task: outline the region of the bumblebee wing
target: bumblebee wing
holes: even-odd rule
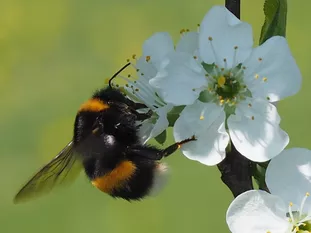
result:
[[[54,187],[65,184],[71,183],[79,174],[82,168],[82,165],[79,154],[76,153],[73,148],[73,142],[69,142],[63,150],[58,153],[58,155],[47,164],[28,181],[17,194],[14,199],[14,203],[24,202],[50,192]]]

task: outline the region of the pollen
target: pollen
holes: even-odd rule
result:
[[[267,77],[264,77],[262,80],[265,82],[268,80]]]
[[[149,62],[151,58],[150,56],[146,56],[146,62]]]
[[[202,120],[204,120],[204,116],[202,114],[199,119]]]
[[[221,105],[224,104],[225,100],[221,99],[220,102]]]
[[[177,147],[178,147],[179,150],[181,147],[181,145],[179,143]]]
[[[212,41],[213,39],[210,35],[208,38],[209,41]]]
[[[226,81],[226,78],[224,76],[220,76],[222,77],[219,77],[217,81],[218,87],[223,87]]]
[[[290,201],[289,206],[292,207],[293,205],[292,201],[291,203]]]
[[[136,59],[136,54],[133,54],[132,57],[132,59]]]
[[[252,116],[251,119],[254,120],[255,118],[256,117]]]
[[[255,76],[255,79],[257,79],[259,78],[259,74],[255,74],[254,78]]]
[[[271,233],[271,231],[267,231],[266,233]]]
[[[309,192],[305,192],[307,193],[305,194],[307,197],[311,195],[310,194]]]

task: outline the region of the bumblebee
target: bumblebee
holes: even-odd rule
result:
[[[165,164],[160,162],[161,159],[168,156],[174,152],[183,144],[196,139],[193,137],[174,144],[165,149],[159,149],[150,145],[144,145],[141,141],[138,135],[139,125],[137,122],[142,121],[150,117],[150,113],[140,113],[136,110],[147,108],[144,104],[132,101],[125,96],[118,90],[112,87],[111,82],[116,76],[130,64],[129,62],[115,74],[109,81],[109,87],[96,91],[91,98],[81,105],[77,113],[74,124],[73,139],[55,157],[32,177],[21,189],[14,198],[14,203],[24,202],[49,192],[54,188],[58,186],[65,185],[74,181],[83,169],[93,185],[103,192],[108,194],[113,197],[122,198],[126,200],[139,200],[158,191],[165,181],[165,176],[167,168]]]

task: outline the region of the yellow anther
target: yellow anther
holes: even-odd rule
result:
[[[197,24],[198,27],[200,27],[200,24]]]
[[[226,99],[226,103],[229,103],[230,101],[230,99]]]
[[[213,39],[210,35],[208,38],[209,41],[212,41]]]
[[[227,59],[225,58],[222,60],[225,62],[227,62]]]
[[[109,80],[112,78],[106,78],[104,82],[105,84],[109,84]]]
[[[196,61],[197,57],[197,56],[193,56],[193,57]]]
[[[265,82],[268,80],[267,77],[264,77],[262,80]]]
[[[232,105],[236,105],[236,101],[232,101],[231,104]]]
[[[248,107],[252,107],[252,104],[250,103],[249,102]]]
[[[130,59],[125,60],[128,62],[130,62]]]
[[[138,92],[139,90],[140,89],[136,88],[135,91]]]
[[[300,230],[298,226],[295,227],[296,232],[298,232]]]
[[[204,120],[204,116],[202,114],[199,119],[202,120]]]
[[[270,97],[266,97],[266,98],[269,102],[270,98]]]
[[[237,48],[238,50],[238,46],[234,46],[235,51]]]
[[[247,68],[244,66],[242,66],[242,69],[245,70]]]
[[[310,197],[310,193],[308,191],[305,195],[308,197],[309,195]]]
[[[139,72],[140,69],[136,69],[136,72]]]
[[[212,88],[210,87],[207,88],[208,91],[212,91]]]
[[[127,83],[124,85],[127,87],[129,87],[129,84]]]
[[[129,73],[127,77],[130,78],[131,77],[131,73],[130,75]]]
[[[256,79],[260,78],[259,77],[258,73],[257,75],[256,73],[254,77],[256,78],[254,79]]]
[[[185,31],[185,29],[181,29],[180,32],[180,34],[183,34]]]
[[[226,81],[226,78],[224,76],[220,76],[222,77],[219,77],[217,81],[218,87],[223,87]]]
[[[136,54],[133,54],[132,57],[132,59],[136,59]]]
[[[146,62],[149,62],[151,58],[150,56],[146,56]]]
[[[253,121],[255,119],[253,115],[251,118]]]
[[[220,101],[221,100],[224,98],[221,96],[218,97]]]
[[[293,206],[293,203],[291,202],[290,201],[289,206]]]
[[[181,145],[179,143],[177,147],[178,147],[179,150],[181,147]]]
[[[260,61],[264,60],[260,57],[258,59],[258,61],[262,62]]]
[[[186,32],[189,32],[191,30],[187,29],[186,28]]]
[[[268,233],[272,233],[269,231],[265,232]]]
[[[221,106],[224,102],[225,102],[222,98],[220,101]]]
[[[221,71],[224,71],[226,69],[222,68],[221,67]]]

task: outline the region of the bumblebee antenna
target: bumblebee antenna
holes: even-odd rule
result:
[[[125,65],[118,71],[110,78],[108,83],[110,88],[112,88],[112,81],[116,76],[117,78],[117,74],[118,76],[124,69],[128,67],[131,63],[128,63]]]

